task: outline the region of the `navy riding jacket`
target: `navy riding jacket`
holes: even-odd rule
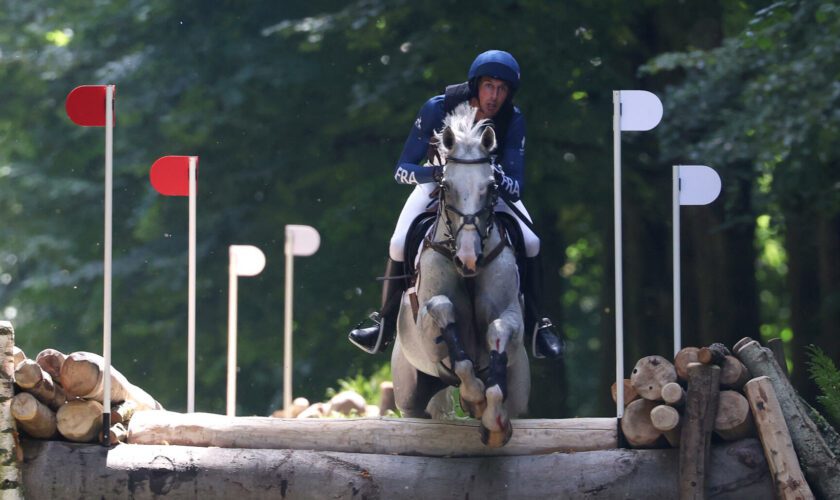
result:
[[[429,144],[435,130],[441,129],[445,115],[444,94],[430,98],[421,108],[406,141],[401,155],[397,163],[394,176],[396,181],[401,184],[420,184],[434,181],[432,168],[421,165],[427,157]],[[525,140],[525,121],[520,109],[514,106],[504,138],[497,135],[497,162],[502,168],[504,173],[499,192],[502,197],[514,203],[521,198],[524,178]]]

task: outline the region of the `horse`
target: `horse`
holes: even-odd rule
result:
[[[494,223],[498,193],[490,155],[496,146],[495,132],[485,119],[475,124],[476,109],[463,102],[444,119],[444,129],[435,135],[439,152],[446,161],[440,181],[436,218],[420,252],[415,286],[403,295],[397,322],[397,335],[391,361],[396,405],[404,417],[431,418],[427,407],[437,393],[450,386],[459,387],[462,407],[480,421],[480,437],[485,446],[500,447],[507,443],[512,435],[511,419],[527,411],[530,386],[529,362],[523,343],[524,327],[516,257],[499,224]]]

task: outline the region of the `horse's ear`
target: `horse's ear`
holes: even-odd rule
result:
[[[455,135],[451,128],[447,126],[442,133],[442,144],[446,151],[451,151],[454,146],[455,142]]]
[[[484,128],[481,138],[481,145],[488,153],[496,148],[496,138],[494,129],[489,126]]]

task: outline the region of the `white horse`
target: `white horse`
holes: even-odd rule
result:
[[[474,417],[481,419],[481,440],[490,447],[505,445],[513,433],[510,419],[526,411],[530,387],[529,363],[523,344],[524,329],[515,254],[494,218],[497,188],[489,155],[496,147],[495,131],[484,121],[475,124],[475,109],[464,103],[445,118],[443,132],[436,134],[442,158],[447,158],[441,182],[437,218],[420,254],[416,299],[407,292],[403,298],[397,324],[397,339],[391,356],[396,404],[405,417],[428,417],[427,406],[434,395],[448,386],[459,386],[462,406]]]

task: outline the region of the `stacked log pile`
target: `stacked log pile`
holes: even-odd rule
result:
[[[814,498],[811,488],[822,498],[840,498],[840,464],[811,418],[813,410],[802,402],[788,381],[786,367],[780,366],[779,355],[747,337],[736,344],[731,351],[721,343],[705,347],[685,347],[677,353],[672,362],[660,356],[647,356],[637,362],[629,379],[624,381],[625,411],[620,425],[624,440],[633,448],[679,447],[680,498],[705,498],[708,493],[707,474],[712,441],[733,441],[755,436],[759,437],[773,478],[777,496],[781,498]],[[612,389],[614,401],[617,393],[614,384]]]
[[[75,442],[95,442],[102,439],[104,388],[104,361],[101,356],[87,352],[77,352],[66,355],[54,349],[46,349],[40,352],[34,360],[27,358],[23,351],[15,347],[14,357],[15,365],[14,377],[16,392],[11,404],[11,412],[19,429],[34,438],[45,439],[63,438]],[[111,366],[111,420],[110,445],[125,441],[128,422],[135,411],[141,410],[162,409],[161,405],[142,389],[130,383],[123,374]]]

